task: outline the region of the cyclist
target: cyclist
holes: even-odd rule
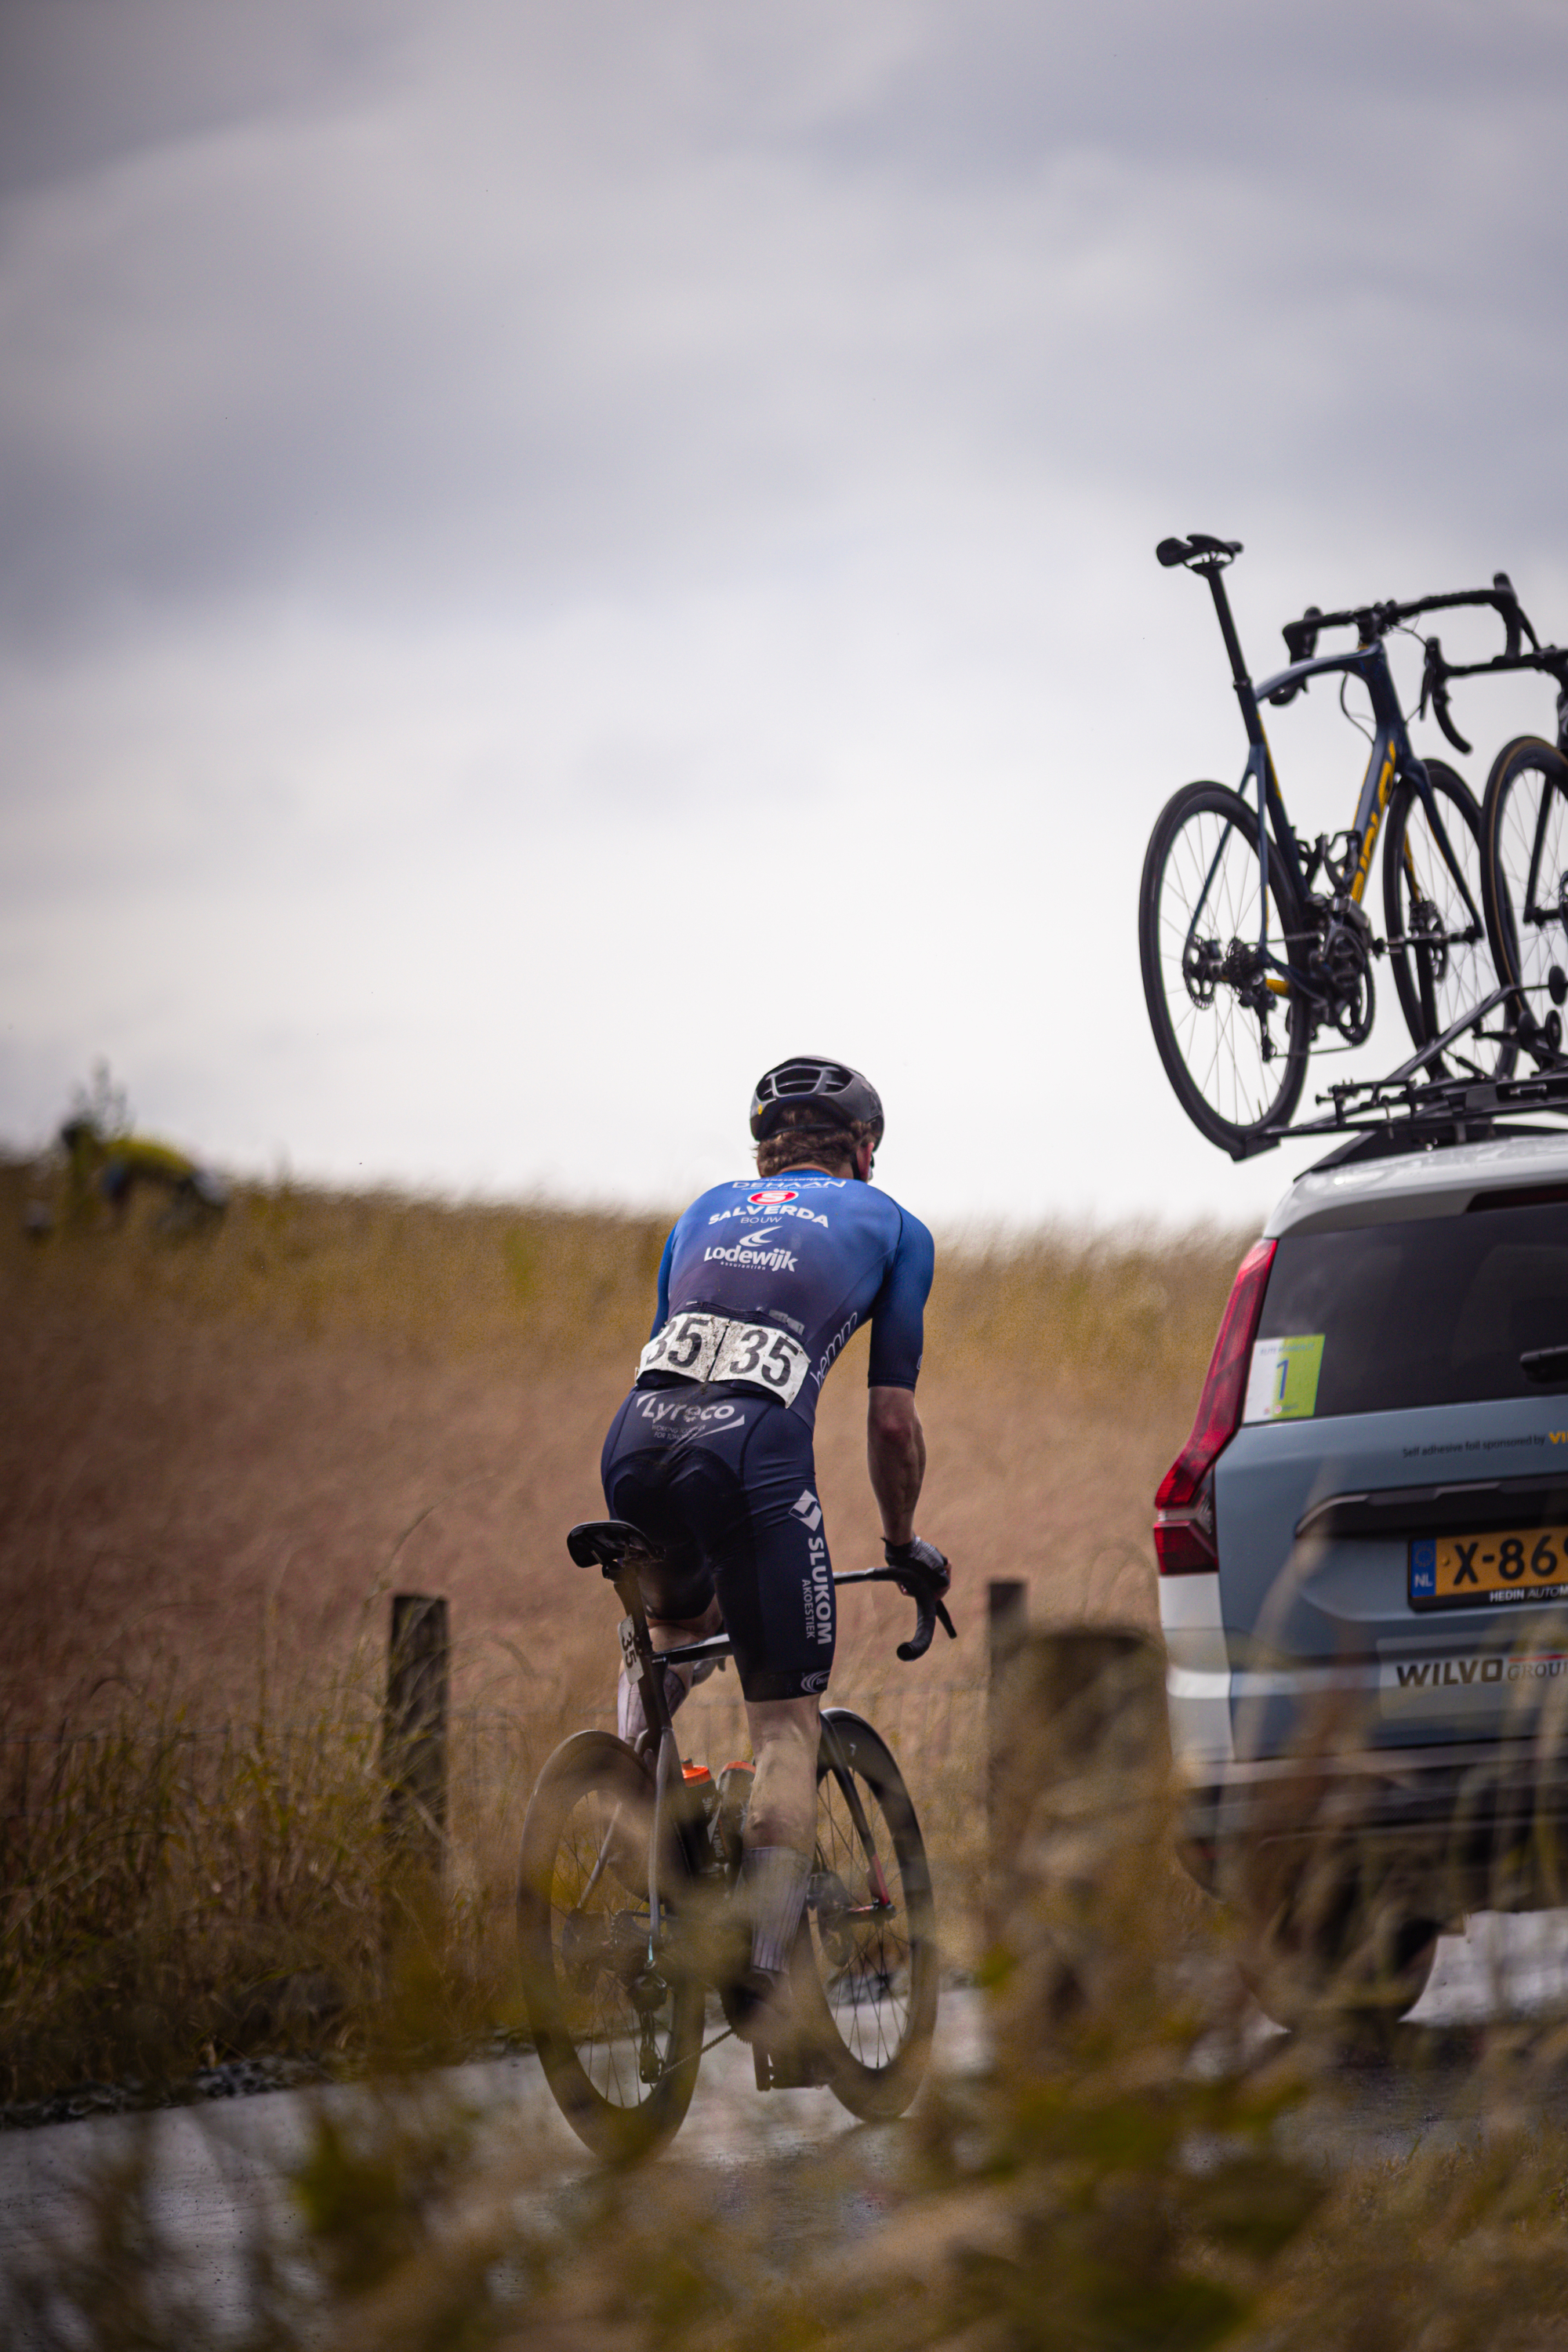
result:
[[[731,2014],[743,2038],[771,2045],[791,2031],[787,1966],[803,1910],[816,1831],[818,1714],[836,1645],[834,1590],[813,1457],[814,1416],[821,1384],[857,1328],[870,1319],[868,1459],[889,1565],[918,1567],[949,1581],[944,1555],[913,1533],[927,1455],[913,1393],[921,1361],[923,1311],[934,1265],[928,1229],[869,1182],[885,1121],[877,1091],[854,1069],[817,1056],[795,1056],[758,1080],[749,1113],[758,1174],[708,1190],[678,1219],[662,1253],[653,1334],[605,1444],[601,1472],[610,1514],[641,1528],[659,1554],[641,1573],[645,1602],[657,1649],[729,1630],[742,1685],[756,1765],[744,1835],[742,1886],[752,1925],[752,1968],[735,1990]],[[639,1694],[623,1667],[617,1697],[620,1735],[634,1743],[647,1731]],[[671,1711],[685,1700],[693,1669],[665,1669]]]
[[[68,1120],[59,1130],[59,1142],[67,1157],[67,1221],[78,1224],[88,1215],[94,1192],[107,1204],[116,1223],[123,1222],[136,1185],[152,1185],[168,1193],[170,1204],[163,1221],[166,1229],[191,1225],[208,1216],[220,1216],[227,1204],[227,1189],[222,1178],[174,1148],[147,1138],[123,1133],[107,1133],[89,1113],[81,1113]]]

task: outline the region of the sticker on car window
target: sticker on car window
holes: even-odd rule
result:
[[[1260,1422],[1310,1418],[1314,1414],[1324,1345],[1324,1334],[1281,1337],[1257,1341],[1253,1352],[1244,1412],[1245,1422]]]

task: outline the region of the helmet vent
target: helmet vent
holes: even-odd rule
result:
[[[780,1097],[807,1096],[822,1092],[838,1093],[848,1086],[853,1074],[842,1066],[803,1063],[786,1066],[773,1074],[773,1092]]]

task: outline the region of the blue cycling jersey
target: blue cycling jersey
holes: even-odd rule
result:
[[[921,1365],[924,1307],[933,1276],[934,1246],[928,1229],[885,1193],[861,1182],[807,1171],[720,1184],[700,1196],[679,1218],[668,1238],[660,1265],[654,1337],[675,1317],[696,1312],[784,1332],[805,1351],[808,1370],[788,1409],[812,1425],[819,1388],[837,1356],[862,1321],[872,1319],[868,1383],[913,1389]]]

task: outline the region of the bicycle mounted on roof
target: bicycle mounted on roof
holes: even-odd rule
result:
[[[1249,745],[1239,794],[1213,782],[1184,786],[1161,813],[1144,861],[1140,913],[1141,964],[1154,1037],[1175,1093],[1200,1130],[1238,1159],[1271,1147],[1288,1131],[1304,1084],[1307,1056],[1326,1027],[1345,1049],[1365,1042],[1374,1019],[1373,961],[1387,954],[1416,1055],[1415,1066],[1440,1081],[1455,1067],[1475,1079],[1508,1077],[1523,1048],[1540,1065],[1554,1060],[1561,1039],[1555,1014],[1539,1022],[1528,1003],[1531,983],[1508,955],[1509,931],[1492,914],[1493,887],[1481,811],[1462,778],[1444,762],[1415,754],[1386,656],[1385,635],[1424,614],[1466,606],[1494,609],[1505,624],[1505,652],[1486,663],[1449,664],[1436,636],[1425,640],[1421,712],[1430,706],[1449,740],[1468,751],[1449,715],[1449,678],[1533,668],[1557,678],[1559,737],[1568,736],[1568,652],[1541,644],[1504,573],[1490,587],[1326,614],[1313,606],[1284,629],[1289,666],[1256,684],[1247,669],[1222,575],[1241,544],[1197,533],[1160,542],[1158,561],[1194,570],[1210,587]],[[1289,704],[1315,677],[1338,673],[1364,685],[1372,704],[1372,745],[1352,825],[1305,848],[1288,817],[1259,707]],[[1363,902],[1381,834],[1386,937],[1375,934]],[[1353,648],[1321,656],[1322,632],[1354,626]],[[1563,811],[1568,834],[1568,764],[1562,767]]]

